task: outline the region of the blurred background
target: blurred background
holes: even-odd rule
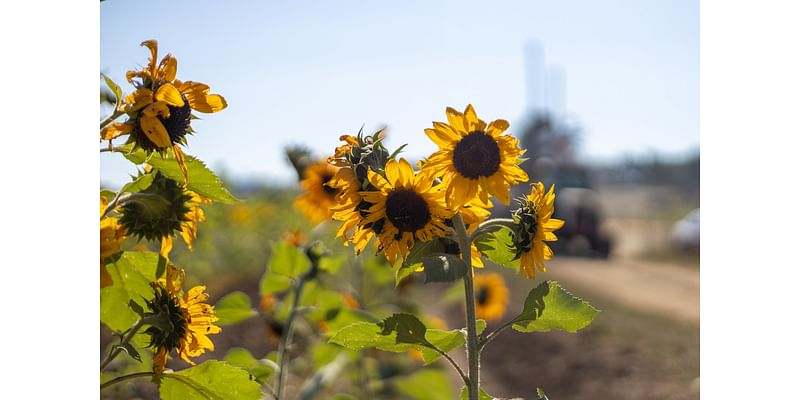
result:
[[[169,51],[178,58],[178,79],[204,82],[229,101],[227,110],[196,122],[186,151],[209,164],[244,203],[209,207],[194,253],[176,245],[175,263],[193,271],[192,279],[207,283],[212,296],[236,289],[249,293],[257,305],[258,280],[270,255],[269,242],[291,231],[312,228],[291,206],[298,190],[296,173],[284,154],[287,146],[304,145],[317,157],[329,156],[341,135],[387,127],[389,149],[409,143],[402,156],[416,160],[436,150],[423,131],[434,121],[443,121],[445,106],[462,110],[471,102],[482,120],[507,119],[527,153],[524,165],[532,179],[557,185],[556,215],[566,220],[544,279],[554,279],[604,311],[591,326],[577,335],[550,333],[531,336],[510,332],[499,338],[484,356],[482,384],[494,396],[513,396],[543,388],[551,399],[595,398],[598,394],[621,399],[699,399],[699,36],[697,1],[640,2],[636,1],[517,1],[488,5],[476,2],[405,2],[391,5],[371,2],[165,2],[109,0],[101,4],[100,70],[122,85],[126,71],[146,64],[148,51],[137,44],[152,37],[159,41],[159,58]],[[260,357],[271,349],[258,333],[265,329],[254,321],[225,330],[214,357],[221,357],[230,346],[246,346]],[[116,153],[100,157],[101,186],[119,188],[136,169]],[[532,284],[504,271],[514,294],[511,304],[520,304]],[[433,305],[433,314],[453,316],[448,326],[463,326],[459,309]],[[111,108],[101,104],[101,116]]]

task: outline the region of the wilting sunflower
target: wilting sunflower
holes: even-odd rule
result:
[[[181,184],[165,176],[159,172],[154,172],[156,175],[148,188],[135,194],[120,207],[121,216],[119,221],[126,229],[128,234],[135,236],[138,240],[145,239],[151,241],[161,240],[161,254],[166,257],[172,249],[172,234],[180,234],[190,250],[197,235],[199,222],[205,221],[205,215],[199,204],[207,204],[211,201],[187,189]]]
[[[385,178],[372,170],[368,170],[368,180],[378,191],[366,191],[360,193],[365,201],[373,204],[368,210],[369,215],[363,219],[362,223],[372,223],[383,221],[379,236],[379,251],[383,251],[389,263],[393,265],[398,257],[405,258],[416,240],[426,241],[443,236],[449,230],[445,221],[453,216],[453,212],[447,209],[444,202],[444,192],[440,190],[441,185],[433,186],[433,176],[415,173],[412,166],[404,159],[397,161],[391,158],[385,165]]]
[[[553,232],[565,225],[563,220],[551,218],[554,211],[555,192],[553,184],[546,193],[542,182],[531,184],[531,193],[525,197],[519,199],[519,208],[513,212],[513,217],[517,225],[516,231],[513,236],[513,241],[516,251],[516,257],[521,259],[521,271],[530,279],[534,278],[536,270],[546,272],[544,261],[552,258],[553,252],[545,242],[558,240]]]
[[[449,208],[458,208],[466,204],[477,196],[484,203],[488,202],[489,195],[495,196],[504,204],[510,204],[510,186],[528,180],[528,175],[518,166],[519,158],[524,152],[519,147],[518,140],[511,135],[503,134],[509,125],[507,121],[498,119],[487,124],[478,118],[472,106],[468,105],[463,114],[450,107],[446,110],[448,124],[434,121],[433,128],[425,129],[425,134],[439,146],[439,150],[431,155],[425,162],[423,172],[441,178],[446,188],[446,201]]]
[[[509,292],[501,275],[496,273],[485,273],[475,275],[474,280],[474,287],[476,307],[476,317],[488,321],[499,320],[505,313],[509,300]]]
[[[183,155],[178,145],[186,143],[186,135],[193,132],[190,126],[193,110],[205,113],[212,113],[220,111],[227,107],[226,99],[217,94],[209,94],[210,89],[208,85],[198,82],[177,80],[177,59],[168,53],[156,66],[158,47],[156,40],[148,40],[140,43],[149,49],[151,54],[146,68],[134,71],[128,71],[126,75],[128,81],[137,89],[126,97],[121,110],[128,114],[128,120],[123,123],[115,123],[101,129],[101,139],[110,140],[120,135],[129,134],[129,141],[148,152],[157,151],[162,152],[171,146],[181,167],[186,175],[186,168],[183,162]]]
[[[318,223],[331,218],[333,212],[332,209],[337,205],[336,198],[339,190],[329,185],[329,181],[336,175],[338,168],[333,166],[322,160],[306,168],[304,172],[304,179],[299,183],[303,189],[303,193],[295,200],[294,205],[304,216],[314,223]]]
[[[155,297],[146,303],[152,315],[161,315],[168,323],[153,325],[144,331],[151,337],[149,346],[154,348],[156,353],[154,358],[153,369],[156,374],[161,374],[165,367],[168,354],[175,349],[180,358],[191,365],[196,365],[190,358],[197,357],[205,353],[206,349],[213,351],[214,345],[207,335],[219,333],[222,329],[213,323],[219,319],[215,316],[213,306],[205,303],[209,296],[205,292],[205,286],[195,286],[181,296],[181,289],[185,274],[172,265],[168,265],[166,278],[152,284],[154,289]]]
[[[118,223],[118,219],[114,217],[102,217],[108,204],[108,200],[101,196],[100,201],[100,213],[101,217],[100,222],[100,287],[102,288],[113,284],[112,279],[105,266],[105,258],[120,252],[122,243],[126,238],[126,231],[124,227]]]

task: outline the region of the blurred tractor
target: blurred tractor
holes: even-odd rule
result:
[[[580,167],[574,166],[567,167],[563,166],[558,168],[551,182],[555,184],[556,199],[554,217],[565,221],[564,226],[556,232],[559,241],[549,243],[556,253],[593,257],[608,258],[611,248],[611,238],[603,228],[604,217],[597,192],[589,185],[588,171]]]

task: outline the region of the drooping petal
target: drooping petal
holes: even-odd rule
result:
[[[159,148],[165,148],[170,147],[171,141],[165,127],[159,119],[155,116],[141,115],[139,119],[141,129],[152,143]]]
[[[115,123],[105,127],[100,131],[100,135],[102,140],[110,140],[122,135],[130,133],[134,126],[126,123]]]
[[[150,51],[151,55],[148,61],[148,69],[150,76],[155,77],[157,72],[156,67],[157,52],[158,44],[156,40],[146,40],[139,45],[147,47]]]
[[[164,80],[168,82],[172,82],[175,79],[177,71],[177,59],[173,56],[171,54],[167,54],[162,60],[159,66],[158,70],[159,78]]]
[[[171,106],[178,107],[183,107],[185,103],[180,93],[177,88],[170,83],[167,83],[160,86],[157,90],[155,96],[156,101],[161,101]]]
[[[220,111],[227,107],[227,102],[221,95],[215,94],[208,94],[210,90],[209,86],[199,82],[188,81],[181,83],[178,87],[179,91],[185,96],[194,110],[205,113],[212,113]]]

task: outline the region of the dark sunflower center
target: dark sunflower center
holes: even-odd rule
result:
[[[148,328],[145,332],[151,336],[150,346],[157,348],[162,347],[170,350],[175,349],[180,347],[180,340],[185,336],[187,329],[187,322],[184,317],[183,311],[178,303],[177,299],[169,295],[163,288],[156,289],[154,300],[147,301],[147,304],[153,314],[161,315],[165,323],[158,327],[154,325]],[[163,329],[168,326],[171,329]]]
[[[481,287],[477,290],[476,295],[476,300],[477,304],[481,305],[485,305],[488,301],[489,295],[489,289],[486,287]]]
[[[328,175],[326,174],[322,176],[322,187],[324,191],[328,194],[332,196],[336,195],[338,192],[338,190],[327,185],[327,184],[333,177],[332,175]]]
[[[191,107],[184,95],[184,106],[180,107],[172,106],[168,106],[171,115],[167,118],[163,118],[159,117],[173,143],[181,143],[183,138],[187,133],[190,126],[191,118]]]
[[[500,162],[500,150],[498,145],[494,139],[482,131],[474,131],[461,139],[459,143],[455,146],[453,154],[453,160],[455,168],[461,175],[471,179],[477,179],[482,176],[487,177],[492,175],[499,170]]]
[[[424,227],[431,219],[431,214],[428,206],[424,199],[417,193],[411,189],[399,188],[391,192],[386,201],[386,216],[400,232],[413,232]]]

